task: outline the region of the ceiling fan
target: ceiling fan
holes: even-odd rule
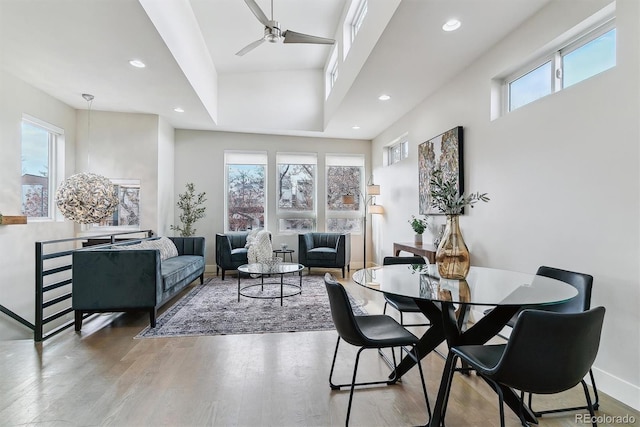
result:
[[[284,43],[300,43],[323,44],[334,44],[335,40],[327,38],[319,37],[296,32],[289,30],[282,31],[278,22],[273,19],[273,0],[271,0],[271,20],[269,20],[261,9],[254,0],[245,0],[245,2],[259,21],[265,26],[264,37],[251,43],[236,53],[237,56],[242,56],[254,49],[266,41],[273,43],[281,41]]]

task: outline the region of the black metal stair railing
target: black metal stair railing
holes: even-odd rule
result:
[[[71,255],[82,248],[74,247],[78,242],[93,239],[104,241],[103,245],[115,244],[118,236],[137,234],[145,234],[147,237],[130,237],[131,239],[152,237],[154,233],[150,230],[131,231],[100,235],[96,235],[38,242],[35,243],[35,323],[33,324],[19,315],[0,304],[0,312],[34,331],[34,342],[41,342],[57,334],[73,325],[73,319],[54,326],[49,325],[53,322],[74,311],[71,306],[72,264]],[[70,244],[70,249],[59,250],[49,249]]]

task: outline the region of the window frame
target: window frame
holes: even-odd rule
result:
[[[263,202],[263,215],[264,219],[261,228],[266,228],[268,221],[268,157],[267,151],[247,151],[225,150],[224,153],[224,207],[224,228],[225,232],[236,231],[230,229],[229,218],[229,195],[230,189],[229,170],[229,166],[234,165],[238,166],[249,165],[261,166],[263,170],[264,181],[262,190],[264,194]],[[232,160],[239,157],[240,160]],[[242,161],[243,157],[246,160]],[[229,158],[233,159],[229,161]]]
[[[579,49],[599,37],[616,28],[616,18],[614,12],[600,19],[563,43],[556,46],[545,54],[527,63],[502,79],[501,88],[501,107],[502,115],[509,113],[547,96],[565,89],[563,78],[563,58],[567,55]],[[547,63],[548,62],[552,63],[549,77],[551,84],[551,90],[549,94],[545,95],[512,109],[510,108],[511,100],[511,84]],[[579,83],[601,73],[599,72],[575,83]],[[602,71],[603,72],[614,67],[612,67]]]
[[[329,226],[329,222],[336,219],[359,220],[359,230],[349,231],[355,235],[360,235],[364,233],[363,223],[364,213],[364,206],[362,198],[365,186],[365,175],[366,171],[365,164],[366,159],[364,155],[358,154],[327,154],[325,158],[325,198],[324,202],[325,216],[325,230],[329,232],[333,231]],[[358,184],[358,194],[353,194],[358,201],[358,210],[333,210],[329,209],[329,167],[356,167],[360,168],[360,181]],[[339,163],[343,159],[343,164]]]
[[[57,188],[57,182],[61,181],[60,176],[64,170],[64,129],[58,127],[52,124],[24,113],[21,120],[21,165],[24,160],[23,151],[24,138],[23,129],[24,124],[36,127],[47,132],[47,192],[47,216],[28,216],[28,221],[53,221],[57,219],[55,207],[55,195]],[[23,181],[24,174],[21,173],[21,214],[27,214],[24,210],[24,199],[23,186],[25,185]]]
[[[386,148],[387,161],[385,162],[387,166],[390,166],[396,164],[409,157],[408,152],[409,140],[406,134],[405,135],[395,140],[390,144]],[[400,152],[399,158],[395,162],[393,152],[395,148],[399,148]]]
[[[278,234],[286,235],[289,234],[298,234],[302,232],[317,231],[318,199],[317,195],[318,183],[318,157],[317,153],[290,152],[277,152],[275,164],[276,176],[276,186],[275,207],[276,213]],[[277,194],[280,183],[280,166],[285,164],[306,165],[314,165],[313,177],[313,184],[312,194],[313,200],[313,209],[309,210],[287,210],[280,208],[280,202],[279,195]],[[312,229],[308,230],[290,229],[281,229],[282,220],[312,220]],[[288,160],[295,160],[296,156],[301,161],[297,163],[286,162]],[[309,163],[303,163],[304,159],[308,159]]]

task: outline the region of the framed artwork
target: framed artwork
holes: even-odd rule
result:
[[[102,230],[123,230],[127,229],[136,230],[140,229],[140,180],[128,180],[110,179],[116,188],[118,194],[119,202],[118,206],[111,216],[100,221],[99,223],[93,224],[91,228]]]
[[[463,167],[463,126],[457,126],[420,144],[418,148],[419,188],[419,213],[423,215],[437,215],[442,213],[438,211],[433,211],[430,205],[430,187],[429,182],[433,171],[440,169],[443,173],[444,178],[449,179],[456,179],[458,184],[458,194],[463,194],[464,190]]]

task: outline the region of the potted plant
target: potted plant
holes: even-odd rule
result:
[[[436,252],[436,262],[438,266],[438,271],[441,277],[451,279],[464,279],[468,273],[470,266],[469,252],[459,228],[459,217],[464,207],[468,206],[472,209],[478,201],[486,202],[490,200],[486,193],[459,194],[456,177],[445,177],[443,171],[435,170],[430,178],[430,206],[447,216],[446,229]]]
[[[205,192],[200,193],[196,196],[195,191],[195,187],[193,183],[187,183],[185,193],[179,194],[179,200],[176,204],[183,211],[179,216],[182,226],[170,226],[170,230],[178,231],[182,237],[187,237],[195,235],[196,230],[193,226],[197,220],[203,218],[205,215],[205,207],[201,206],[206,201]]]
[[[408,220],[412,228],[415,233],[415,240],[414,240],[416,244],[422,244],[422,235],[427,228],[429,228],[428,217],[429,216],[425,216],[425,218],[418,218],[412,215],[410,220]]]

